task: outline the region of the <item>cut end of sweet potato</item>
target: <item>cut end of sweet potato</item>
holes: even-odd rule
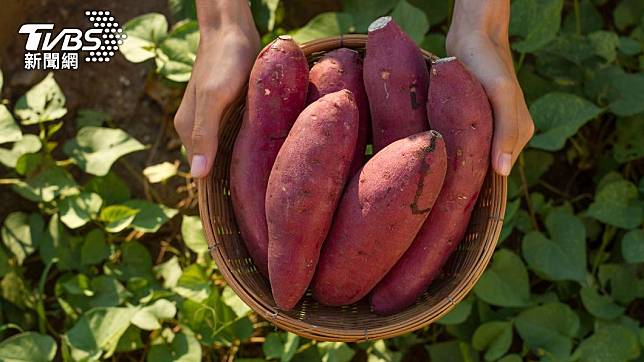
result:
[[[288,35],[282,35],[278,36],[278,39],[282,40],[291,41],[293,40],[292,36]]]
[[[455,57],[448,57],[444,58],[440,58],[433,60],[432,59],[432,63],[437,64],[446,63],[457,60],[457,58]]]
[[[381,17],[371,23],[367,30],[370,32],[375,31],[383,28],[389,24],[392,20],[392,17],[388,16],[384,16],[386,17]]]

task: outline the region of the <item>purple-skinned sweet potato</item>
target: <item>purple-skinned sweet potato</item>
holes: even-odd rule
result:
[[[424,131],[428,129],[426,107],[429,78],[427,63],[416,44],[406,35],[390,17],[382,17],[372,23],[369,28],[364,65],[364,82],[370,106],[374,152],[379,151],[389,144],[399,139]]]
[[[353,50],[345,48],[339,48],[325,54],[311,69],[309,75],[308,103],[312,103],[324,95],[345,89],[353,93],[359,113],[359,124],[357,140],[349,175],[353,176],[362,167],[365,156],[365,149],[369,130],[370,116],[369,105],[363,82],[363,63],[359,53]]]
[[[374,311],[380,314],[390,314],[395,313],[413,304],[418,296],[423,293],[439,273],[442,267],[463,238],[467,228],[490,162],[490,151],[493,128],[492,111],[484,89],[475,77],[455,58],[447,58],[433,62],[431,70],[431,82],[429,90],[428,116],[431,127],[443,135],[447,151],[448,167],[443,187],[431,213],[410,247],[387,275],[375,288],[371,296],[371,304]]]
[[[335,215],[333,224],[323,247],[312,285],[313,297],[322,304],[334,306],[350,304],[362,299],[385,275],[410,245],[431,210],[442,186],[447,162],[444,143],[440,134],[434,131],[426,131],[396,141],[374,155],[353,178],[345,190]]]
[[[296,42],[290,36],[281,36],[261,51],[251,71],[243,121],[233,149],[230,173],[231,194],[234,212],[240,232],[249,253],[259,271],[268,277],[268,235],[265,211],[265,197],[268,178],[276,157],[290,129],[300,113],[305,108],[308,83],[308,61]]]
[[[359,116],[356,103],[350,91],[342,90],[321,97],[306,108],[297,119],[278,155],[270,175],[266,195],[266,212],[269,240],[268,258],[269,278],[275,302],[280,309],[289,310],[301,299],[309,285],[315,271],[323,242],[327,235],[336,208],[349,175],[350,166],[352,161],[358,132]]]

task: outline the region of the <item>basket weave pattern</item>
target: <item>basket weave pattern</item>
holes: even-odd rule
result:
[[[501,231],[506,202],[507,180],[491,171],[487,175],[465,237],[445,266],[441,274],[415,304],[402,312],[388,316],[380,316],[370,312],[368,300],[344,307],[329,307],[318,304],[308,293],[293,310],[286,312],[277,310],[272,297],[269,283],[256,269],[246,250],[235,221],[230,195],[229,172],[233,145],[241,124],[244,107],[245,91],[226,113],[222,122],[218,152],[214,167],[209,176],[198,181],[200,214],[211,253],[220,271],[229,285],[256,313],[281,328],[307,338],[319,340],[352,342],[394,337],[419,329],[441,318],[470,291],[486,267],[493,253]],[[302,45],[302,50],[312,62],[325,52],[341,47],[345,47],[363,51],[367,40],[366,35],[349,35],[317,40]],[[424,55],[429,61],[432,55],[424,51]]]

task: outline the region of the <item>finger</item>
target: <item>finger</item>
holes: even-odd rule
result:
[[[518,126],[517,94],[516,85],[511,81],[506,79],[502,79],[493,84],[485,88],[492,107],[494,115],[494,135],[492,147],[492,164],[495,171],[499,174],[505,176],[509,175],[513,164],[518,155],[517,146],[519,133]]]
[[[181,103],[174,117],[174,127],[182,143],[185,147],[188,160],[190,163],[191,157],[191,145],[192,131],[195,118],[196,94],[194,83],[191,79],[187,86]]]
[[[220,99],[221,92],[211,88],[200,91],[197,91],[195,122],[192,130],[191,141],[192,150],[191,155],[191,173],[194,178],[201,178],[206,176],[212,167],[217,150],[218,144],[218,138],[219,124],[223,110],[223,103]]]

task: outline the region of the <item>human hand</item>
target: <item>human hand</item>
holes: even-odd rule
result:
[[[482,84],[490,101],[494,116],[494,134],[491,155],[493,168],[499,174],[506,176],[510,174],[511,168],[522,150],[534,133],[534,125],[514,70],[508,35],[510,6],[510,0],[457,0],[455,4],[453,18],[447,37],[447,53],[463,62]]]
[[[197,1],[200,29],[200,42],[193,70],[181,103],[174,119],[175,128],[186,149],[191,168],[191,175],[196,178],[206,177],[213,164],[218,147],[218,134],[222,115],[244,87],[260,45],[259,36],[253,22],[247,2],[226,0],[221,9],[216,8],[218,1],[207,3],[202,0],[203,6]]]

